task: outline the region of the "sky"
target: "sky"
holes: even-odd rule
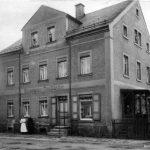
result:
[[[75,16],[75,5],[79,3],[83,3],[85,6],[85,13],[87,13],[106,7],[123,1],[125,0],[0,0],[0,50],[1,50],[7,47],[22,37],[22,34],[21,29],[38,9],[41,5],[46,5],[67,13],[73,16]],[[139,0],[142,8],[142,10],[150,33],[150,0]]]

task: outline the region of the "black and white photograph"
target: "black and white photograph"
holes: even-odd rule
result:
[[[0,0],[0,150],[134,150],[150,150],[150,0]]]

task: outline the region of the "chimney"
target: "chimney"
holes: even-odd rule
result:
[[[80,4],[75,5],[76,9],[76,18],[78,19],[82,19],[80,18],[84,17],[85,13],[84,12],[84,5],[82,3],[78,3]]]

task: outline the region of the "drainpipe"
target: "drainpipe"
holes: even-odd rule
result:
[[[69,57],[69,100],[70,100],[69,104],[70,110],[69,108],[70,112],[70,114],[69,121],[70,125],[69,128],[70,126],[70,130],[71,132],[72,122],[72,87],[71,89],[72,83],[72,77],[71,79],[72,72],[71,74],[72,70],[71,66],[72,62],[71,49],[71,39],[69,39],[68,41],[69,49],[69,53],[68,51]]]
[[[18,66],[19,70],[18,77],[19,75],[18,80],[19,78],[18,83],[18,89],[19,103],[19,121],[21,118],[21,51],[19,51],[19,59]]]

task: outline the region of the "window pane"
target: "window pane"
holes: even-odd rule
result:
[[[43,116],[47,116],[48,114],[47,105],[47,101],[40,101],[40,115]]]
[[[62,61],[58,62],[58,77],[66,77],[67,75],[67,61],[65,60],[66,61]]]
[[[12,85],[13,83],[13,70],[8,70],[7,75],[7,79],[8,85]]]
[[[40,80],[46,80],[47,78],[47,65],[46,64],[44,65],[40,65],[39,69],[40,67]]]
[[[29,68],[24,68],[23,71],[23,81],[24,83],[29,82]]]
[[[88,56],[80,57],[80,62],[81,74],[86,74],[91,73],[91,58],[88,54]]]
[[[8,117],[13,117],[13,103],[11,102],[9,102],[7,107],[9,108],[7,108],[8,112]]]
[[[38,33],[37,32],[33,32],[31,35],[31,39],[32,41],[31,42],[32,46],[37,46],[38,44]]]
[[[48,42],[56,41],[55,40],[55,27],[49,27],[48,29],[47,27],[48,37]]]
[[[23,105],[23,112],[25,117],[28,117],[29,115],[29,102],[24,102]]]

